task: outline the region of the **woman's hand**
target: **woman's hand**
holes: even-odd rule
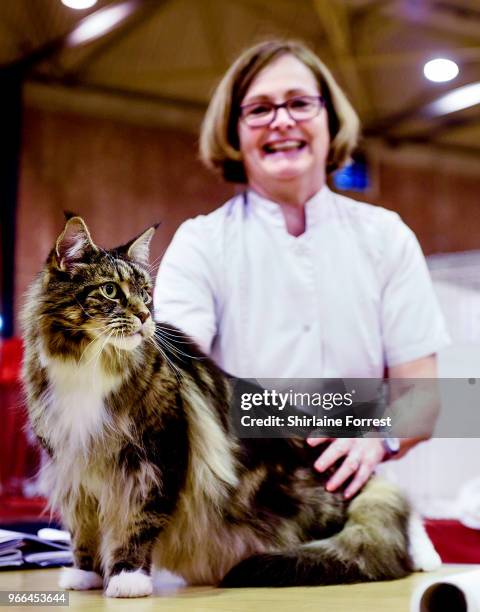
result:
[[[377,466],[384,458],[386,452],[381,438],[324,438],[309,437],[306,442],[312,447],[330,441],[329,445],[315,462],[313,467],[320,472],[324,472],[341,458],[346,457],[339,468],[327,482],[326,487],[327,491],[334,491],[339,487],[349,478],[354,476],[344,493],[345,498],[350,498],[361,489]]]

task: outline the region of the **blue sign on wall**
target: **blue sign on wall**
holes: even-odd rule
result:
[[[333,176],[333,185],[339,190],[363,192],[367,190],[370,186],[367,164],[365,160],[359,160],[337,171]]]

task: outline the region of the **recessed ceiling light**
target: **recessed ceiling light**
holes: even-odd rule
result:
[[[84,18],[74,30],[67,36],[67,44],[73,46],[89,42],[109,32],[130,16],[134,12],[137,7],[138,3],[133,0],[127,0],[126,2],[109,6],[98,10]]]
[[[62,3],[66,6],[70,8],[76,9],[78,10],[90,8],[96,4],[97,0],[61,0]]]
[[[453,90],[441,96],[435,101],[429,104],[426,108],[427,112],[436,115],[441,115],[455,112],[480,104],[480,82],[475,82]]]
[[[453,79],[459,74],[459,69],[457,65],[454,61],[444,58],[436,58],[426,63],[423,70],[426,78],[431,81],[436,82],[445,82]]]

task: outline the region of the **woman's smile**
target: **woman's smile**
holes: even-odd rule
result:
[[[271,156],[281,154],[286,154],[297,153],[305,149],[307,144],[305,140],[300,138],[286,137],[287,138],[274,139],[270,140],[262,146],[263,154]]]

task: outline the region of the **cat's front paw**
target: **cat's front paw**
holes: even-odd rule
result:
[[[103,587],[103,578],[97,573],[92,571],[88,571],[76,568],[63,568],[60,577],[58,585],[61,589],[74,590],[80,590],[99,589]]]
[[[144,597],[152,594],[153,587],[151,577],[141,570],[131,571],[122,570],[119,574],[113,576],[109,579],[106,591],[106,596],[111,597],[129,598],[130,597]]]

